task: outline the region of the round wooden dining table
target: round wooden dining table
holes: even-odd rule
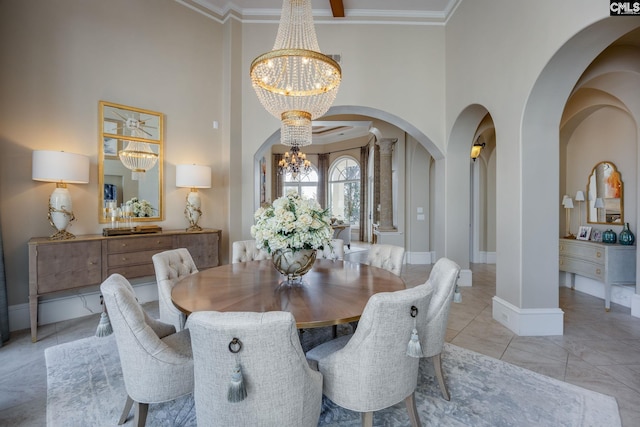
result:
[[[336,260],[318,259],[311,270],[302,277],[302,284],[293,285],[283,284],[284,278],[274,267],[271,260],[251,261],[225,265],[204,270],[181,279],[173,288],[171,298],[176,307],[186,314],[198,311],[245,312],[286,311],[293,313],[298,328],[311,328],[335,325],[359,320],[367,302],[372,295],[379,292],[389,292],[405,289],[406,285],[401,278],[383,269],[362,264]]]

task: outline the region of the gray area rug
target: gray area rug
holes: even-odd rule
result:
[[[430,361],[421,360],[419,385],[416,394],[416,402],[423,426],[621,426],[617,401],[612,397],[553,379],[533,372],[447,343],[443,356],[443,365],[452,398],[450,402],[442,400]],[[126,397],[115,339],[111,336],[106,338],[91,337],[45,349],[48,388],[47,399],[47,426],[115,426],[124,404]],[[195,409],[191,395],[176,401],[149,406],[147,426],[196,426]],[[360,415],[325,400],[319,426],[360,426]],[[374,414],[374,426],[409,426],[409,420],[403,403]],[[131,416],[125,425],[134,424]]]

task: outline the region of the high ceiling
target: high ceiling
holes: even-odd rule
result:
[[[319,22],[333,20],[339,20],[349,22],[359,21],[370,22],[405,23],[409,22],[431,24],[444,23],[460,0],[312,0],[312,6],[314,14],[314,21]],[[217,20],[226,20],[230,15],[239,19],[254,21],[279,21],[283,0],[175,0],[180,3],[197,10]],[[344,17],[334,18],[340,10],[344,10]]]

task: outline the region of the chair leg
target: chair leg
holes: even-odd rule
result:
[[[439,385],[442,395],[445,400],[450,401],[450,395],[445,382],[444,379],[441,361],[441,353],[433,356],[432,358],[434,369]]]
[[[148,411],[148,404],[144,403],[136,402],[136,407],[134,419],[134,426],[139,427],[145,427],[146,420]]]
[[[373,412],[364,412],[362,413],[361,414],[361,421],[362,427],[372,427],[373,423]]]
[[[405,402],[409,416],[412,427],[421,427],[420,419],[417,411],[415,399],[415,392],[405,398]]]
[[[124,409],[118,422],[118,425],[121,425],[125,423],[127,419],[130,412],[132,406],[134,402],[131,397],[127,396],[127,398]]]

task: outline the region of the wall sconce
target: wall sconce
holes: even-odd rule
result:
[[[480,154],[482,149],[486,146],[485,142],[480,142],[480,137],[479,135],[477,139],[474,143],[471,150],[471,158],[475,163],[475,161]]]
[[[567,234],[563,238],[573,239],[576,237],[571,232],[571,217],[570,210],[574,208],[573,199],[566,194],[563,198],[562,204],[565,209],[566,213],[566,220]]]
[[[579,214],[579,224],[581,227],[582,223],[582,204],[585,200],[584,192],[580,190],[579,189],[576,193],[575,197],[575,201],[578,202]]]
[[[190,188],[190,191],[186,198],[186,205],[184,213],[190,225],[185,231],[199,231],[203,229],[197,224],[202,215],[200,195],[197,190],[199,188],[211,188],[211,168],[208,166],[201,166],[193,164],[191,165],[176,165],[176,186]]]
[[[56,186],[49,199],[48,218],[51,226],[58,231],[50,236],[50,240],[63,240],[76,238],[73,234],[65,230],[75,218],[73,213],[71,197],[66,184],[87,184],[89,180],[89,157],[83,155],[58,151],[34,151],[32,155],[32,179],[36,181],[56,182]]]

